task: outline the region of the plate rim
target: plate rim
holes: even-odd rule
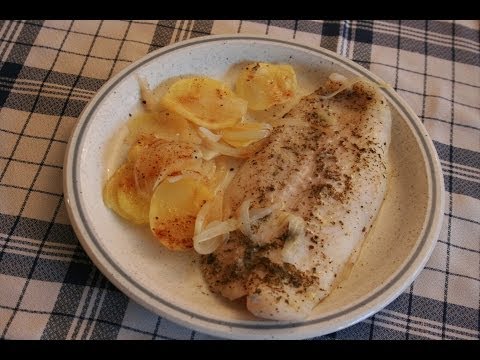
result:
[[[184,326],[216,336],[236,338],[299,338],[323,335],[353,325],[385,307],[410,285],[424,267],[430,256],[437,241],[442,222],[444,209],[444,188],[443,177],[438,155],[431,139],[422,123],[407,103],[391,88],[383,89],[407,117],[406,121],[420,146],[422,157],[427,167],[427,184],[430,197],[422,233],[408,257],[384,283],[355,304],[340,311],[315,320],[295,322],[251,321],[228,322],[212,319],[168,303],[147,289],[138,286],[109,256],[96,241],[79,211],[80,198],[78,192],[76,172],[80,152],[76,150],[83,140],[79,135],[88,125],[89,118],[95,113],[95,106],[101,103],[104,97],[112,91],[120,81],[136,69],[167,53],[193,45],[210,42],[248,40],[271,42],[289,47],[298,48],[316,53],[327,60],[334,60],[349,70],[353,70],[372,80],[378,82],[383,80],[365,68],[349,59],[327,49],[310,47],[306,45],[263,35],[230,34],[232,35],[209,35],[175,43],[156,50],[135,61],[106,82],[89,102],[79,117],[75,128],[71,134],[65,154],[63,177],[65,203],[72,226],[83,248],[100,271],[118,288],[130,298],[156,313]],[[359,313],[349,321],[344,316],[350,313]],[[130,283],[134,288],[129,287],[125,282]],[[322,328],[322,322],[328,325]],[[160,308],[158,302],[165,308]]]

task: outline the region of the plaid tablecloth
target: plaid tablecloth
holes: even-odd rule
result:
[[[480,281],[480,60],[479,21],[191,21],[0,21],[0,338],[11,339],[207,339],[211,337],[177,325],[144,309],[113,287],[86,256],[69,224],[62,193],[62,170],[64,153],[69,136],[82,110],[102,84],[126,66],[149,52],[177,41],[205,35],[238,33],[265,34],[315,47],[325,47],[349,58],[374,72],[393,85],[400,95],[406,99],[423,122],[434,141],[444,171],[446,202],[443,226],[433,255],[413,285],[386,308],[370,318],[344,330],[319,338],[358,339],[479,339]]]

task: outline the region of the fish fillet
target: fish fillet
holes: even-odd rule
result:
[[[359,82],[328,100],[325,96],[340,88],[347,79],[335,75],[315,92],[301,100],[298,105],[277,122],[266,146],[243,164],[227,189],[225,197],[225,218],[235,216],[241,204],[247,199],[251,199],[251,209],[271,207],[275,210],[270,215],[253,223],[249,237],[238,231],[231,234],[229,239],[213,253],[202,258],[202,272],[212,291],[233,300],[246,296],[246,308],[257,317],[278,320],[298,320],[306,318],[320,301],[331,292],[356,259],[362,244],[381,206],[386,192],[387,172],[387,155],[391,134],[391,114],[386,100],[376,87],[365,81]]]

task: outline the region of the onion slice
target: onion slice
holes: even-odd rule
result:
[[[211,141],[214,142],[218,142],[222,137],[222,135],[219,135],[214,133],[208,129],[204,127],[198,127],[198,129],[200,133]]]
[[[252,237],[251,221],[250,218],[249,210],[252,199],[246,199],[241,205],[238,210],[239,214],[239,222],[238,226],[240,231],[246,236],[250,238]]]
[[[202,232],[205,219],[207,214],[210,209],[211,205],[211,204],[210,200],[204,203],[204,204],[200,209],[196,217],[194,229],[194,236]]]
[[[224,155],[239,158],[246,158],[252,155],[263,148],[265,145],[265,139],[259,141],[253,144],[246,147],[236,148],[223,144],[218,141],[214,141],[210,135],[206,135],[201,130],[197,131],[204,141],[206,146],[210,149]]]
[[[147,81],[143,78],[142,77],[138,77],[138,81],[140,86],[140,93],[145,105],[145,108],[149,111],[154,111],[154,105],[156,101],[154,93],[150,88]]]
[[[263,122],[245,122],[235,125],[234,127],[223,129],[221,130],[222,138],[224,142],[237,148],[240,148],[248,146],[269,136],[274,128],[269,123]]]
[[[342,83],[342,85],[335,91],[327,95],[321,95],[319,96],[320,98],[325,100],[329,99],[346,90],[349,89],[356,83],[364,80],[364,79],[360,77],[356,77]]]
[[[197,214],[195,222],[193,243],[195,251],[200,254],[209,254],[216,250],[223,242],[227,240],[230,232],[236,230],[238,227],[238,223],[236,219],[230,219],[224,222],[217,220],[211,222],[204,227],[207,218],[211,210],[215,208],[215,201],[220,202],[221,207],[223,204],[224,191],[234,177],[237,167],[232,165],[231,167],[227,167],[225,175],[218,184],[215,189],[214,192],[215,199],[208,201],[202,206]],[[207,232],[212,229],[219,229],[220,234],[218,235]],[[232,161],[228,161],[226,165],[231,165]],[[221,213],[216,216],[221,218]],[[230,171],[232,167],[234,170]]]
[[[215,251],[221,244],[228,240],[229,234],[230,233],[226,233],[209,239],[201,242],[194,241],[194,248],[196,252],[202,255],[206,255],[211,253]],[[207,230],[220,224],[220,221],[216,220],[207,225]]]
[[[169,176],[168,175],[167,180],[169,183],[173,183],[177,182],[183,178],[184,176],[183,174],[179,174],[181,175]]]
[[[364,78],[360,77],[356,77],[348,79],[341,75],[340,74],[332,73],[329,78],[331,81],[343,84],[335,91],[327,95],[319,95],[320,98],[325,100],[329,99],[346,90],[351,88],[355,84],[362,81],[379,88],[386,87],[389,85],[387,84],[377,84],[370,81]]]
[[[202,148],[201,151],[201,155],[204,160],[211,160],[221,155],[219,152],[206,148]]]
[[[271,207],[267,207],[269,208],[262,208],[252,209],[250,212],[250,222],[254,222],[259,220],[269,215],[273,212],[273,208]]]
[[[196,242],[201,243],[218,236],[230,233],[238,228],[238,222],[235,218],[231,218],[225,221],[215,221],[215,224],[207,227],[206,229],[193,237],[194,244]]]

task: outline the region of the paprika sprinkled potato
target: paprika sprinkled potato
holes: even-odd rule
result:
[[[289,65],[280,65],[258,62],[246,66],[239,74],[236,84],[236,93],[248,102],[248,108],[252,110],[265,110],[274,105],[284,103],[294,98],[297,91],[297,81],[294,69]]]
[[[247,102],[238,96],[229,88],[224,83],[214,79],[205,77],[192,77],[179,80],[172,84],[162,100],[163,105],[170,110],[173,111],[186,118],[197,125],[211,129],[218,129],[232,126],[241,120],[246,113],[247,109]]]

